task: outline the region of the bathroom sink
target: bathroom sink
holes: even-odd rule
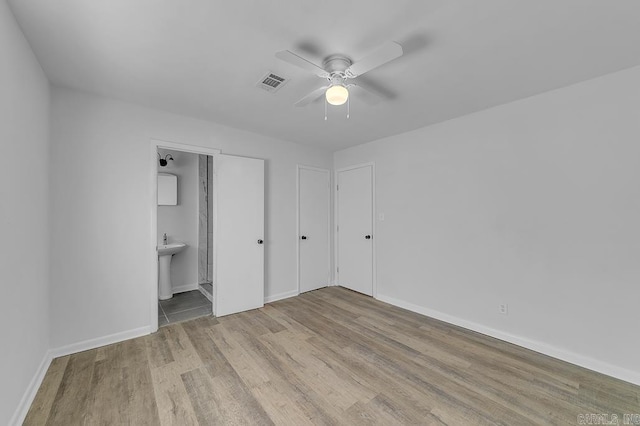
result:
[[[158,254],[159,256],[170,255],[172,255],[179,252],[185,248],[187,244],[181,243],[171,243],[173,244],[160,245],[159,244],[157,248]]]
[[[174,243],[170,244],[157,245],[157,249],[159,262],[158,288],[158,296],[160,300],[166,300],[172,298],[173,295],[170,272],[170,266],[173,255],[179,252],[185,248],[187,244],[181,243]]]

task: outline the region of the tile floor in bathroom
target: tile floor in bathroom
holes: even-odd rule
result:
[[[194,290],[175,294],[171,299],[159,301],[158,316],[158,326],[160,327],[169,324],[187,320],[212,314],[212,306],[210,301],[198,290]]]

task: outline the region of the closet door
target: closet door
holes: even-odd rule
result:
[[[214,159],[214,172],[217,180],[214,188],[217,192],[214,209],[217,215],[214,242],[216,260],[214,274],[216,278],[216,315],[221,316],[262,307],[264,300],[264,160],[226,155],[216,155]]]
[[[330,170],[298,166],[298,214],[299,226],[298,231],[299,289],[301,293],[328,286],[330,279],[329,227],[330,207]]]
[[[370,296],[373,294],[373,168],[370,164],[349,169],[337,171],[337,236],[338,244],[337,267],[337,277],[339,285]]]

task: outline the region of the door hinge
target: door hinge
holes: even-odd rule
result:
[[[336,185],[336,190],[339,191],[339,185]]]
[[[337,225],[336,228],[336,232],[339,232],[339,225]]]
[[[339,274],[339,267],[337,267],[337,271]]]

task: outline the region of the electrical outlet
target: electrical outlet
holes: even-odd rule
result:
[[[499,314],[508,315],[508,304],[499,304],[498,309]]]

